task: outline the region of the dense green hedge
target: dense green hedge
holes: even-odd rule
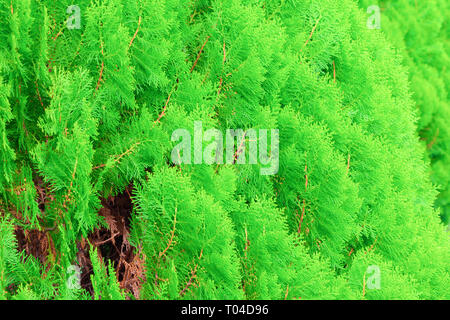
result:
[[[406,58],[385,39],[385,19],[380,30],[367,28],[367,13],[353,0],[239,0],[77,1],[81,11],[81,29],[67,29],[67,8],[73,1],[0,0],[0,156],[0,210],[0,297],[8,299],[127,298],[162,299],[449,299],[450,240],[433,206],[438,193],[430,179],[430,167],[415,123],[419,120],[419,129],[442,127],[448,105],[442,93],[449,81],[445,68],[422,68],[414,63],[427,59],[419,55],[404,63]],[[203,128],[279,129],[279,169],[276,175],[260,175],[260,164],[178,165],[171,161],[172,132],[183,127],[194,134],[194,121],[202,121]],[[411,91],[406,67],[442,76]],[[427,119],[427,106],[418,115],[415,104],[421,92],[425,102],[435,93],[440,103]],[[433,182],[446,180],[448,162],[444,156],[433,162]],[[448,155],[444,139],[438,139],[428,153]],[[82,269],[82,289],[72,285],[74,266]],[[370,287],[373,269],[379,270],[380,286]],[[120,251],[120,258],[112,259],[114,250]],[[428,79],[425,74],[418,73],[417,78]],[[437,53],[436,60],[447,58]]]
[[[440,192],[435,205],[440,208],[443,221],[448,224],[450,216],[450,147],[450,132],[448,124],[450,117],[450,106],[448,92],[450,92],[450,74],[448,70],[450,63],[450,47],[449,43],[450,27],[448,23],[450,12],[450,3],[446,0],[417,1],[413,0],[398,0],[394,1],[379,1],[382,8],[381,27],[383,32],[403,57],[402,63],[408,68],[412,96],[418,110],[418,130],[431,162],[432,174],[432,181],[437,187]],[[360,4],[364,9],[374,2],[369,0],[361,0]]]

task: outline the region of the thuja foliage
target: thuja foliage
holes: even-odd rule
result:
[[[448,168],[450,161],[450,132],[447,124],[450,116],[450,104],[448,95],[450,82],[448,68],[450,61],[450,47],[448,41],[450,31],[448,23],[450,12],[449,2],[445,0],[421,1],[404,0],[400,1],[380,1],[379,4],[382,9],[381,28],[389,40],[399,51],[403,58],[402,63],[408,67],[411,90],[419,118],[417,123],[420,136],[431,162],[432,174],[432,180],[440,193],[436,201],[436,206],[441,208],[441,215],[444,222],[448,224],[450,216],[450,176]],[[366,8],[375,3],[372,1],[360,1],[360,6]]]
[[[80,29],[67,27],[69,1],[0,0],[0,131],[1,139],[0,196],[0,298],[13,299],[449,299],[450,248],[448,235],[433,205],[437,195],[417,126],[441,128],[446,117],[439,109],[427,120],[416,112],[405,65],[446,77],[445,68],[435,69],[414,65],[428,54],[407,61],[385,39],[383,32],[366,28],[367,15],[354,0],[239,0],[77,1],[81,15]],[[260,175],[260,164],[172,164],[172,132],[181,127],[193,132],[194,121],[202,121],[204,129],[253,128],[280,129],[279,171],[274,176]],[[419,91],[440,98],[448,81],[438,80]],[[379,270],[379,286],[368,286],[373,267]],[[449,168],[444,159],[433,177]],[[435,152],[449,156],[443,139],[441,148]],[[391,23],[404,23],[401,13]]]

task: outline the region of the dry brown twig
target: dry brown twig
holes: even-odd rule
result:
[[[197,273],[198,263],[193,267],[195,268],[191,271],[191,275],[185,287],[181,290],[180,295],[181,296],[182,296],[186,293],[190,286],[196,286],[194,282],[194,280],[197,276]],[[202,257],[203,251],[203,249],[202,248],[198,259],[200,261]]]

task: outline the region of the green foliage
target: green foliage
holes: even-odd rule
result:
[[[81,11],[81,29],[67,29],[67,8],[73,1],[0,1],[0,241],[0,299],[448,299],[450,282],[450,241],[438,215],[447,213],[448,149],[448,51],[447,0],[426,1],[414,9],[411,1],[387,2],[381,31],[366,28],[367,15],[354,0],[239,0],[77,1]],[[173,131],[182,128],[194,135],[194,121],[202,121],[203,129],[278,129],[280,138],[279,171],[271,176],[259,174],[263,164],[173,164],[171,158]],[[81,288],[72,285],[74,267],[81,267]],[[373,265],[380,271],[380,288],[373,288]],[[418,133],[430,147],[426,152]],[[250,158],[248,149],[238,156]],[[31,235],[40,237],[39,247]],[[431,143],[438,129],[440,138]]]
[[[417,124],[419,133],[431,165],[431,179],[440,192],[435,204],[441,211],[441,216],[444,222],[448,225],[450,217],[450,176],[448,168],[450,164],[450,132],[447,124],[450,116],[450,104],[448,95],[450,87],[448,67],[450,63],[450,47],[448,43],[449,32],[448,19],[450,12],[450,3],[445,0],[432,0],[424,2],[410,0],[380,1],[380,5],[383,9],[381,30],[402,55],[402,63],[408,67],[411,90],[418,112],[419,120]],[[373,4],[373,1],[361,1],[359,6],[364,7]]]
[[[242,292],[240,288],[240,278],[239,267],[232,235],[234,234],[230,219],[220,205],[215,203],[214,199],[203,191],[194,189],[188,178],[172,169],[164,169],[151,176],[142,189],[138,189],[135,201],[138,203],[137,213],[133,220],[132,228],[133,232],[133,240],[138,246],[142,240],[143,253],[149,258],[146,265],[147,275],[146,286],[142,294],[149,298],[158,298],[235,299],[242,298]],[[149,277],[154,274],[154,279]]]
[[[91,277],[94,293],[94,299],[97,300],[101,299],[104,300],[123,300],[124,298],[123,294],[116,279],[116,275],[110,263],[109,263],[107,267],[99,260],[97,253],[97,249],[91,247],[89,252],[93,267],[93,271],[94,273]]]

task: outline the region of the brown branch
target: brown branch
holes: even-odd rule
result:
[[[129,44],[129,48],[130,48],[134,40],[138,33],[141,21],[141,16],[139,16],[138,25],[136,31]]]
[[[63,26],[60,30],[56,35],[55,37],[52,37],[53,41],[56,41],[58,37],[62,34],[67,24],[69,17],[68,19],[64,21]],[[56,24],[56,21],[55,22]],[[56,28],[56,25],[55,26]]]
[[[102,60],[102,63],[99,77],[96,87],[95,91],[94,92],[94,97],[96,92],[99,89],[100,83],[102,79],[102,76],[104,67],[104,63]]]
[[[197,277],[196,274],[198,266],[198,263],[197,263],[194,268],[191,272],[191,276],[188,281],[185,287],[181,290],[180,295],[181,296],[183,296],[191,285],[195,285],[193,282],[193,280]],[[200,254],[200,255],[198,259],[199,260],[202,258],[203,250],[202,248]]]
[[[190,71],[192,73],[194,69],[197,64],[203,50],[206,44],[209,40],[210,36],[208,34],[207,38],[203,44],[201,48],[193,65]]]
[[[219,96],[220,95],[223,82],[223,78],[221,77],[219,84],[219,87],[217,95]]]
[[[224,40],[223,47],[223,62],[222,60],[223,64],[222,69],[224,69],[224,67],[226,59],[226,45]],[[218,96],[219,96],[222,88],[223,82],[223,77],[221,77],[220,80],[218,92]],[[222,74],[223,72],[225,70],[222,70]]]
[[[159,253],[159,258],[161,258],[167,251],[171,246],[173,241],[176,227],[176,222],[177,208],[176,206],[175,211],[173,227],[169,241],[167,246],[163,251]]]
[[[95,170],[106,166],[106,164],[103,164],[99,165],[95,167],[92,168],[92,170]]]
[[[305,43],[303,47],[300,51],[302,51],[304,47],[306,47],[309,42],[311,39],[314,33],[321,18],[321,15],[316,21],[316,22],[309,36],[309,37]]]
[[[97,83],[96,88],[93,94],[95,96],[96,91],[99,89],[100,83],[101,82],[104,68],[104,61],[102,61],[100,73],[99,78]],[[102,56],[104,56],[103,45],[102,41],[101,43],[100,41],[101,51]]]
[[[55,41],[56,41],[58,37],[62,34],[62,30],[61,30],[52,38],[54,42]]]
[[[164,117],[166,114],[167,108],[171,98],[171,96],[176,89],[179,82],[179,79],[177,78],[175,83],[170,92],[165,104],[161,113],[158,117],[156,121],[155,119],[153,126],[157,123],[159,123],[162,117]]]
[[[127,150],[123,153],[118,156],[117,157],[114,161],[115,162],[121,161],[120,160],[120,159],[129,154],[139,145],[145,141],[141,141],[143,142],[137,142],[134,144]],[[106,166],[106,164],[102,164],[92,168],[92,170],[95,170]],[[145,140],[147,141],[149,140]]]
[[[298,228],[297,233],[300,234],[301,232],[301,226],[303,221],[306,205],[305,200],[303,200],[302,212]]]
[[[109,242],[115,239],[116,236],[120,234],[120,232],[118,232],[114,234],[109,238],[105,240],[98,242],[93,242],[94,245],[98,247],[99,246]]]
[[[71,190],[73,186],[73,181],[74,181],[77,168],[77,164],[78,160],[76,157],[74,168],[72,175],[72,177],[68,191],[68,192],[65,198],[66,198],[63,203],[63,207],[66,208],[66,203],[70,201]]]
[[[249,248],[250,242],[248,239],[247,227],[246,229],[245,227],[245,242],[244,255],[246,260],[247,258],[247,253]]]
[[[158,117],[156,121],[153,123],[159,123],[161,119],[161,118],[165,116],[165,113],[167,109],[168,104],[170,100],[172,92],[170,92],[167,100],[166,101],[166,102],[161,113]]]
[[[125,152],[120,155],[119,156],[115,161],[116,162],[120,161],[121,159],[122,158],[127,155],[131,153],[137,146],[141,144],[141,142],[138,142],[136,143],[130,147],[131,148],[125,151]]]
[[[236,163],[237,160],[239,155],[242,151],[241,149],[244,143],[245,143],[245,139],[247,132],[244,132],[244,133],[241,139],[242,140],[240,144],[233,157],[234,158],[233,163]]]
[[[372,250],[373,250],[375,245],[376,245],[378,238],[378,236],[375,240],[375,241],[369,248],[365,253],[366,254]]]

